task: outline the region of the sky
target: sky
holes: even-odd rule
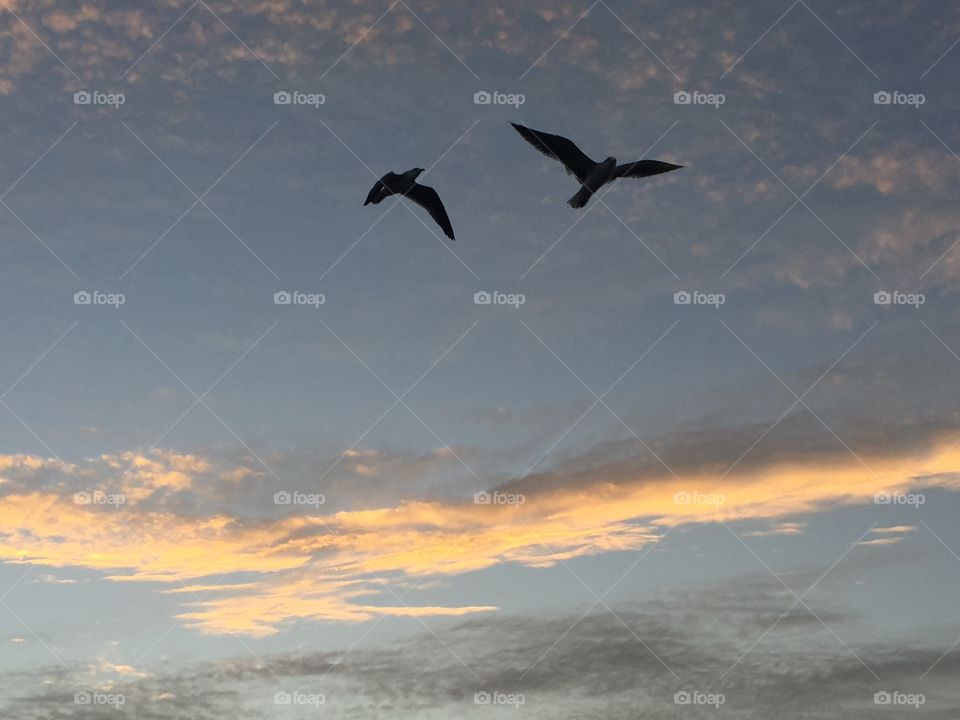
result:
[[[956,718],[960,667],[960,494],[960,294],[960,115],[953,82],[960,67],[960,7],[940,0],[775,2],[390,0],[81,2],[8,0],[0,13],[0,307],[0,713],[24,720],[394,718]],[[573,139],[591,158],[655,159],[685,166],[674,173],[608,184],[579,212],[565,204],[577,182],[518,136],[510,121]],[[401,198],[362,206],[377,177],[417,167],[443,200],[458,238],[449,242],[423,209]]]

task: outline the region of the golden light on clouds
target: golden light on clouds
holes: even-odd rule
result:
[[[425,582],[507,563],[536,568],[578,557],[642,548],[657,540],[664,528],[686,524],[752,520],[769,521],[775,529],[754,534],[800,534],[804,528],[794,517],[844,505],[875,502],[875,497],[896,498],[921,486],[960,489],[960,449],[944,444],[940,450],[856,458],[849,454],[828,460],[775,463],[722,475],[715,471],[646,479],[635,477],[594,478],[586,487],[575,478],[517,504],[406,502],[394,507],[267,519],[273,505],[256,520],[223,514],[187,515],[159,508],[147,501],[155,491],[176,492],[191,488],[211,473],[221,478],[247,476],[200,457],[157,452],[147,457],[134,454],[98,458],[94,465],[65,467],[53,461],[21,456],[0,457],[0,475],[15,471],[21,490],[0,499],[0,558],[7,562],[97,570],[110,581],[155,582],[184,602],[183,623],[205,633],[239,632],[256,636],[270,635],[295,619],[361,621],[382,614],[397,616],[459,615],[496,610],[488,605],[453,607],[421,606],[391,590],[421,579]],[[113,507],[75,502],[72,490],[24,490],[25,480],[45,471],[57,471],[71,477],[101,481],[97,493],[125,495],[126,501]],[[894,526],[868,542],[888,545],[909,526]],[[15,489],[5,476],[7,492]]]

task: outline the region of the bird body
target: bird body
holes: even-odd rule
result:
[[[415,181],[425,170],[421,168],[414,168],[403,173],[390,172],[381,177],[370,190],[363,205],[378,204],[388,197],[397,194],[404,196],[427,210],[433,219],[441,228],[449,239],[455,240],[453,228],[443,204],[434,188],[419,184]]]
[[[371,190],[364,204],[378,204],[393,194],[400,194],[405,195],[416,183],[416,179],[424,170],[420,168],[414,168],[402,174],[390,172],[380,178]]]
[[[644,160],[618,165],[616,159],[611,156],[600,162],[596,162],[583,153],[573,142],[566,138],[525,127],[516,123],[511,123],[520,135],[538,151],[562,163],[569,174],[575,176],[581,185],[580,190],[567,202],[574,208],[583,208],[595,192],[608,183],[622,177],[646,177],[682,168],[684,166],[653,160]]]
[[[594,167],[587,173],[582,183],[582,187],[568,202],[573,208],[578,209],[584,207],[594,193],[607,183],[615,179],[616,159],[612,156],[600,163],[595,163]]]

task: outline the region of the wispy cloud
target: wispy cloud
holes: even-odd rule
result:
[[[273,519],[277,506],[264,507],[260,518],[231,516],[217,512],[179,514],[150,504],[153,492],[189,492],[207,476],[232,477],[236,470],[196,456],[164,452],[107,456],[75,466],[28,456],[7,457],[0,461],[16,478],[5,483],[0,516],[6,531],[0,557],[9,562],[94,569],[113,581],[162,583],[182,597],[188,608],[180,615],[185,624],[206,633],[273,634],[292,619],[320,619],[356,622],[380,615],[409,616],[456,615],[494,610],[487,605],[442,607],[410,605],[392,590],[393,584],[411,579],[435,579],[484,569],[507,563],[533,568],[550,566],[574,558],[642,548],[656,541],[666,528],[687,524],[752,521],[773,522],[771,533],[789,535],[801,532],[803,525],[792,518],[845,504],[869,503],[922,487],[960,488],[960,451],[949,438],[855,455],[844,452],[763,456],[727,475],[715,459],[698,461],[677,464],[677,472],[633,461],[605,462],[596,452],[558,472],[507,484],[478,500],[402,502],[394,506],[321,514],[322,507]],[[78,504],[74,495],[78,478],[90,482],[91,502]],[[52,470],[59,479],[41,490],[25,489]],[[867,544],[891,544],[900,538],[887,536],[863,541]],[[253,580],[234,581],[241,572]]]
[[[818,608],[818,617],[802,609],[783,613],[791,595],[770,576],[748,576],[707,585],[698,593],[667,593],[655,600],[615,605],[610,612],[483,616],[445,624],[438,630],[446,649],[427,632],[373,648],[357,647],[348,651],[287,653],[195,663],[175,671],[166,667],[145,676],[112,681],[110,688],[125,695],[126,712],[149,712],[168,717],[274,712],[273,693],[294,690],[325,695],[324,710],[345,717],[363,717],[371,706],[383,706],[407,716],[468,713],[478,690],[523,694],[523,714],[536,718],[557,718],[557,709],[583,705],[596,716],[613,717],[625,706],[653,715],[675,713],[674,694],[684,689],[724,693],[725,708],[771,713],[781,710],[786,698],[822,718],[841,720],[857,707],[864,718],[875,712],[874,693],[884,689],[926,694],[926,706],[948,713],[960,706],[953,678],[960,662],[955,654],[942,657],[942,649],[921,644],[906,648],[879,640],[847,646],[824,628],[821,619],[847,637],[858,616]],[[91,717],[65,701],[82,681],[90,682],[89,669],[79,677],[69,673],[21,700],[16,709],[42,718],[55,711],[65,718]],[[664,664],[681,672],[681,680],[671,675]],[[866,668],[871,668],[883,679],[877,682]]]

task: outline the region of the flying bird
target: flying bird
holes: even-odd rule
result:
[[[364,205],[372,204],[378,204],[391,195],[399,194],[413,201],[428,211],[430,215],[450,240],[455,240],[454,233],[451,223],[440,197],[434,188],[417,183],[416,179],[422,173],[426,171],[422,168],[414,168],[404,173],[400,174],[389,172],[378,180],[369,192]]]
[[[607,157],[603,162],[596,162],[583,153],[572,141],[564,137],[535,130],[516,123],[510,123],[524,139],[540,152],[562,163],[569,174],[575,176],[581,185],[581,189],[567,202],[572,207],[578,209],[584,207],[595,192],[606,184],[623,177],[636,178],[648,177],[682,168],[683,166],[655,160],[642,160],[618,165],[614,157]]]

